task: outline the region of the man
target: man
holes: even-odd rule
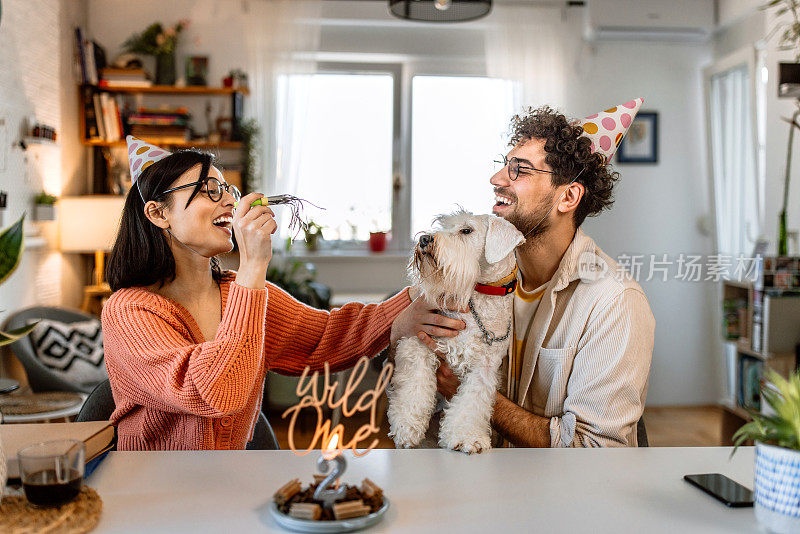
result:
[[[491,426],[514,447],[574,447],[637,446],[637,423],[643,413],[652,353],[655,322],[642,289],[580,229],[584,219],[612,206],[612,189],[618,176],[607,164],[639,108],[641,98],[575,123],[546,106],[512,118],[511,150],[500,163],[504,166],[490,179],[497,197],[493,212],[513,223],[528,239],[517,249],[518,281],[514,305],[514,338],[502,371],[504,382],[496,396]],[[444,362],[437,373],[438,390],[446,399],[452,398],[460,382]],[[433,339],[423,332],[419,337],[432,348],[436,348]]]

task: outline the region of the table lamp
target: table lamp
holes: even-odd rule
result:
[[[93,280],[94,286],[101,286],[105,284],[104,268],[104,257],[106,252],[110,250],[116,237],[125,200],[125,196],[96,196],[63,197],[59,199],[59,213],[60,247],[62,252],[95,253],[95,266]]]

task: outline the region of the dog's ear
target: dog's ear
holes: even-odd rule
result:
[[[490,215],[487,219],[488,228],[486,233],[485,252],[486,261],[490,264],[496,263],[503,259],[517,247],[525,241],[524,236],[511,223],[500,217]]]

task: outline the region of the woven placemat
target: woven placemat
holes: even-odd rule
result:
[[[24,415],[41,413],[65,409],[79,405],[82,401],[82,397],[76,393],[66,392],[47,392],[43,393],[22,393],[16,394],[0,395],[0,411],[6,415]]]
[[[7,534],[81,534],[91,531],[98,523],[102,509],[102,500],[94,489],[83,485],[82,491],[74,501],[58,507],[39,509],[30,505],[24,496],[9,496],[3,497],[0,507],[0,532]]]

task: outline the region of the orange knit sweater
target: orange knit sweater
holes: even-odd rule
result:
[[[243,449],[251,436],[263,396],[265,374],[268,369],[285,375],[299,375],[306,366],[318,371],[326,360],[333,371],[349,368],[363,355],[373,356],[388,344],[391,323],[410,302],[407,290],[379,305],[349,304],[329,312],[314,309],[297,301],[272,283],[260,290],[244,288],[233,282],[233,273],[227,273],[221,284],[222,318],[214,340],[204,340],[198,326],[186,309],[176,302],[142,288],[125,288],[114,293],[102,309],[105,358],[116,408],[110,420],[117,426],[119,450],[164,450]]]

